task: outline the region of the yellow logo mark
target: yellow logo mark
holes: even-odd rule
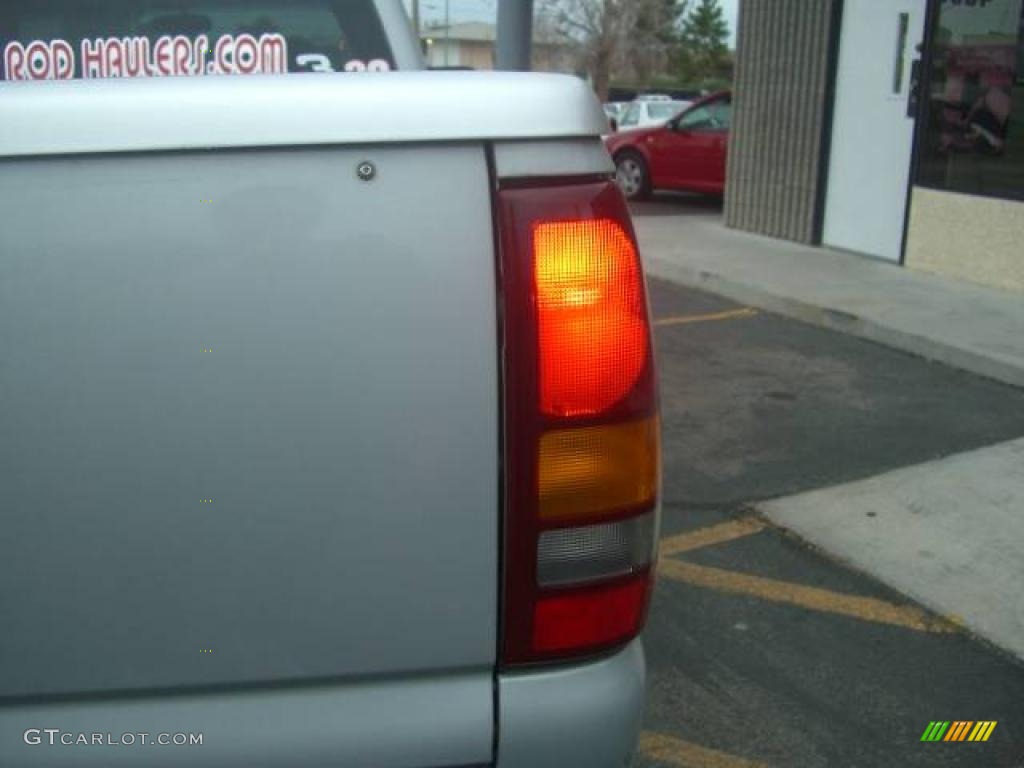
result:
[[[987,741],[991,735],[998,721],[978,721],[967,737],[967,741]],[[963,741],[970,724],[968,724],[968,728],[964,728],[961,736],[959,740]]]
[[[213,649],[200,649],[200,653],[213,653]]]
[[[931,721],[922,736],[921,741],[939,742],[961,742],[965,741],[980,742],[988,741],[998,721]]]

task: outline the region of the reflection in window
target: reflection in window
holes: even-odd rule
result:
[[[676,102],[664,102],[662,103],[652,103],[648,105],[648,111],[650,118],[658,120],[668,120],[681,110],[681,105]]]
[[[690,110],[680,119],[680,128],[687,130],[723,131],[729,130],[731,119],[731,101],[727,99],[719,99]]]
[[[682,117],[679,122],[680,128],[688,130],[701,129],[705,129],[709,127],[711,123],[711,113],[708,107],[702,105],[691,110]]]
[[[1024,200],[1024,71],[1020,65],[1024,56],[1024,0],[983,0],[973,3],[947,1],[941,4],[934,42],[930,87],[917,182],[928,187]]]
[[[712,106],[713,111],[712,115],[717,128],[723,130],[728,130],[731,124],[731,116],[732,110],[731,105],[731,101],[727,99],[715,102]]]

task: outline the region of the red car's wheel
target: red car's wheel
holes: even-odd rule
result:
[[[647,198],[651,194],[650,175],[646,161],[640,153],[630,150],[624,150],[615,156],[616,174],[616,180],[625,197],[630,200],[639,200]]]

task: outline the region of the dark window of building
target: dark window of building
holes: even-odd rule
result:
[[[9,0],[0,5],[0,80],[21,80],[301,72],[385,70],[393,68],[392,54],[372,0]]]
[[[926,122],[923,127],[917,182],[924,186],[959,192],[1024,200],[1024,8],[1024,0],[942,0],[933,45]]]

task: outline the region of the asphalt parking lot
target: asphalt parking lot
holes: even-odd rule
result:
[[[756,517],[749,503],[870,476],[1024,435],[1024,392],[854,338],[792,321],[664,282],[650,282],[661,382],[664,446],[664,507],[661,566],[646,636],[650,694],[637,766],[710,766],[714,768],[849,766],[1024,766],[1024,665],[964,631],[955,621],[929,613],[867,575],[850,569]],[[997,722],[987,742],[921,742],[922,735],[932,721]],[[714,203],[669,197],[635,207],[635,215],[677,215],[685,237],[685,216],[714,213]]]

